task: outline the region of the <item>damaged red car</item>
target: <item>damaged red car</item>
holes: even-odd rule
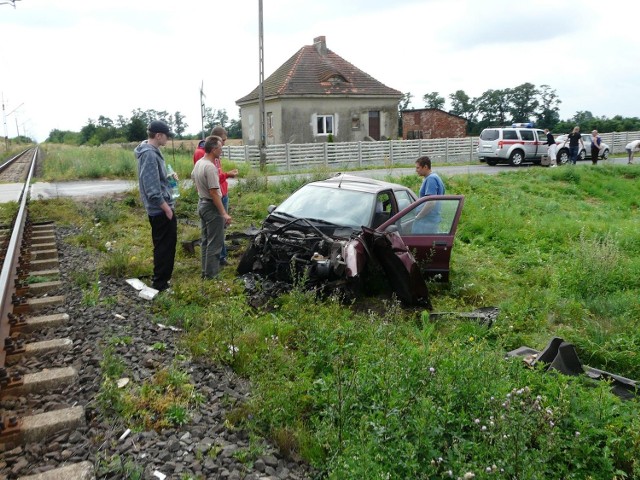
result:
[[[339,174],[328,179],[309,183],[300,188],[278,206],[269,206],[269,214],[239,262],[238,273],[245,276],[247,284],[255,285],[255,276],[272,285],[289,285],[295,281],[302,281],[307,287],[326,292],[336,291],[348,297],[359,295],[370,276],[381,269],[390,287],[404,304],[431,307],[425,277],[448,282],[452,247],[464,202],[462,195],[429,196],[418,199],[410,189],[401,185],[352,175]]]

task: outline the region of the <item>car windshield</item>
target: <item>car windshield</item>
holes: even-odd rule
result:
[[[335,188],[331,188],[308,184],[295,192],[277,207],[274,213],[283,213],[302,218],[315,219],[357,229],[363,226],[370,226],[374,209],[376,195],[372,193]]]

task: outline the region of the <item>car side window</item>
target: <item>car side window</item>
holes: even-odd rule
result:
[[[408,192],[404,191],[395,191],[396,200],[398,205],[398,211],[402,210],[411,204],[413,200],[410,196]],[[398,212],[393,212],[396,213]]]
[[[503,132],[503,139],[508,140],[516,140],[518,139],[517,132],[514,130],[506,130],[506,128]]]
[[[529,130],[521,130],[520,133],[522,140],[527,141],[533,141],[534,139],[534,135],[533,131]]]

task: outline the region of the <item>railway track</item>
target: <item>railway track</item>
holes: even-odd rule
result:
[[[72,344],[71,340],[64,338],[30,342],[25,342],[31,333],[68,321],[68,316],[64,314],[39,316],[39,311],[54,306],[64,304],[65,298],[61,296],[49,296],[48,292],[58,287],[61,283],[58,279],[58,258],[54,233],[55,226],[51,223],[34,224],[29,220],[28,203],[28,189],[36,166],[38,148],[25,151],[0,166],[0,172],[11,181],[19,179],[24,183],[17,212],[10,226],[0,230],[2,268],[0,275],[0,397],[4,402],[13,398],[25,398],[67,385],[75,381],[77,373],[73,367],[61,367],[26,373],[18,365],[31,357],[45,356],[53,352],[68,350]],[[25,444],[42,441],[58,432],[77,428],[84,423],[85,416],[83,407],[70,406],[32,415],[26,414],[24,409],[19,412],[2,409],[0,423],[0,450],[4,452],[19,449]],[[53,469],[39,476],[18,477],[43,480],[59,478],[76,479],[92,478],[93,466],[85,462],[75,465],[68,465],[60,469]],[[40,280],[36,283],[30,283],[33,278]]]

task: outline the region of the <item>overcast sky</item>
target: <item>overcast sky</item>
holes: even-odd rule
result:
[[[313,38],[324,34],[331,50],[389,87],[414,94],[412,108],[423,108],[422,95],[436,90],[443,98],[460,89],[475,98],[488,89],[512,88],[525,82],[551,86],[561,99],[560,116],[564,120],[585,109],[597,116],[640,116],[640,2],[633,0],[539,0],[535,2],[499,0],[264,0],[265,76],[269,75],[303,46],[313,44]],[[199,89],[203,81],[207,107],[226,109],[231,119],[239,116],[235,102],[258,85],[258,0],[209,1],[193,0],[18,0],[15,8],[0,4],[0,90],[3,95],[8,133],[11,138],[19,131],[44,142],[51,129],[80,131],[89,118],[129,116],[135,108],[183,113],[186,117],[187,133],[195,133],[200,129]]]

